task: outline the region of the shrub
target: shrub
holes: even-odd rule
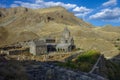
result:
[[[117,40],[118,41],[120,41],[119,37]]]
[[[65,63],[61,63],[58,65],[65,67],[73,69],[77,69],[81,71],[88,72],[90,71],[97,60],[100,55],[98,51],[92,50],[90,50],[86,52],[81,55],[79,55],[75,61],[70,60]]]
[[[120,50],[120,47],[118,47],[118,50]]]
[[[83,62],[88,62],[92,64],[95,63],[100,54],[100,52],[93,50],[89,50],[91,51],[88,51],[84,53],[81,55],[79,55],[76,61]]]
[[[120,78],[120,68],[119,64],[109,61],[106,61],[107,72],[106,70],[108,78],[110,80],[120,80],[119,76]]]
[[[81,50],[81,48],[77,48],[77,50]]]
[[[118,47],[118,45],[115,45],[115,47]]]
[[[91,69],[92,68],[92,64],[91,64],[88,62],[81,62],[78,68],[82,71],[85,72],[89,72]]]
[[[77,68],[76,67],[76,65],[71,61],[67,61],[65,66],[67,66],[73,69]]]

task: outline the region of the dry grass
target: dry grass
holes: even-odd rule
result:
[[[82,20],[77,18],[72,14],[67,12],[64,8],[58,7],[54,7],[52,8],[42,9],[32,10],[28,10],[28,12],[21,11],[21,9],[20,8],[21,13],[18,14],[18,13],[11,15],[11,17],[13,16],[17,17],[15,18],[17,19],[8,25],[4,26],[4,27],[6,31],[5,33],[9,33],[8,35],[4,35],[3,32],[1,32],[3,29],[1,29],[0,33],[0,41],[1,45],[0,46],[4,44],[8,44],[26,40],[33,39],[39,36],[40,37],[49,36],[49,35],[54,37],[58,40],[60,39],[61,33],[65,27],[68,27],[71,32],[72,36],[74,37],[76,46],[79,48],[81,48],[87,50],[94,48],[104,53],[106,57],[112,57],[118,54],[118,51],[110,41],[120,37],[120,34],[117,32],[120,30],[115,29],[114,32],[110,31],[109,29],[114,29],[112,28],[107,29],[109,30],[107,30],[103,28],[95,28],[90,24]],[[46,20],[49,16],[55,20],[51,20],[48,22],[46,22]],[[3,18],[2,21],[3,22],[7,21],[5,20],[9,18],[10,18],[8,14],[8,17]],[[20,14],[24,12],[26,14]],[[6,37],[8,38],[3,38]],[[2,42],[5,41],[4,43]],[[19,10],[17,11],[19,12]]]

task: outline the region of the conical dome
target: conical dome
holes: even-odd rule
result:
[[[60,39],[61,43],[65,43],[65,38],[61,37],[61,41]]]
[[[66,40],[67,39],[70,37],[70,32],[67,27],[65,29],[64,27],[63,36]]]

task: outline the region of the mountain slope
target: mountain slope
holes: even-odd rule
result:
[[[54,7],[43,9],[30,9],[21,7],[17,7],[17,8],[4,9],[0,9],[0,26],[1,30],[5,31],[6,35],[4,35],[4,33],[0,31],[0,44],[1,44],[0,46],[7,44],[9,44],[21,41],[28,40],[41,37],[50,36],[54,36],[58,41],[60,37],[62,30],[66,27],[68,27],[71,32],[72,36],[74,37],[77,48],[81,48],[87,50],[92,49],[96,49],[102,52],[107,57],[112,57],[117,55],[118,54],[118,50],[117,49],[112,42],[110,42],[111,40],[116,39],[120,37],[120,35],[117,30],[113,32],[111,31],[103,30],[102,28],[98,27],[97,28],[90,24],[86,22],[81,19],[76,18],[72,13],[70,13],[65,9],[61,7]]]

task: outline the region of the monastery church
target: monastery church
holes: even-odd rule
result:
[[[62,31],[60,39],[59,39],[57,42],[55,38],[49,37],[41,39],[42,38],[38,39],[38,38],[36,39],[22,42],[18,42],[15,44],[8,45],[4,47],[0,48],[1,53],[4,53],[10,55],[15,55],[20,54],[25,52],[30,53],[34,55],[36,55],[49,54],[51,52],[68,52],[73,50],[74,49],[75,49],[74,41],[73,37],[72,37],[70,32],[67,27],[66,28],[65,27],[63,31]]]
[[[62,31],[61,39],[60,37],[59,43],[56,43],[56,40],[53,38],[48,38],[41,40],[42,39],[38,40],[35,40],[31,41],[29,45],[30,45],[30,53],[32,53],[34,55],[39,55],[51,52],[57,51],[62,52],[60,51],[64,52],[68,52],[71,51],[75,48],[74,41],[73,37],[72,37],[70,32],[67,27],[63,29],[65,30]]]

